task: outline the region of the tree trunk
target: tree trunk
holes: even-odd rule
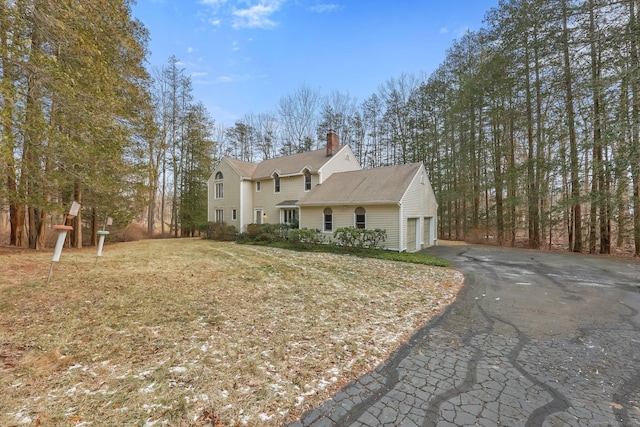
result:
[[[73,226],[73,231],[70,233],[71,239],[70,243],[72,247],[79,248],[83,248],[82,223],[82,209],[80,209],[77,216],[72,220]],[[80,183],[76,182],[74,185],[74,200],[81,205],[82,203],[82,196],[83,188]]]
[[[632,181],[633,189],[633,222],[634,252],[635,256],[640,256],[640,128],[640,79],[638,75],[640,68],[640,62],[638,52],[638,45],[639,39],[637,32],[640,10],[635,0],[629,0],[629,7],[630,20],[629,24],[631,31],[631,64],[632,76],[630,81],[632,98],[632,125],[630,155]]]
[[[91,227],[91,246],[97,246],[98,242],[98,238],[97,234],[99,227],[99,221],[97,211],[95,207],[91,209],[92,218]]]
[[[569,134],[570,165],[572,210],[572,225],[570,229],[570,233],[569,240],[573,242],[570,249],[576,252],[582,252],[582,224],[581,201],[579,171],[579,163],[575,119],[575,111],[573,93],[573,80],[570,63],[569,44],[568,36],[569,32],[567,22],[568,17],[567,4],[567,0],[563,0],[562,6],[563,12],[563,32],[562,41],[563,47],[564,69],[563,71],[565,87],[567,116],[567,123]]]

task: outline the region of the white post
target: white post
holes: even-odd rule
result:
[[[96,260],[96,264],[99,257],[103,256],[102,255],[102,251],[105,238],[105,236],[109,234],[109,232],[104,230],[98,230],[97,233],[99,237],[97,255]]]
[[[61,225],[54,225],[53,229],[59,231],[58,237],[54,251],[48,277],[46,282],[49,283],[53,270],[54,263],[59,261],[66,237],[68,231],[73,230],[73,227],[69,226]]]

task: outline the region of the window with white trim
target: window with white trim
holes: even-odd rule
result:
[[[216,209],[215,212],[215,222],[220,223],[224,222],[224,210],[222,209]]]
[[[237,211],[238,210],[234,209],[232,211],[232,220],[237,220]]]
[[[298,222],[298,209],[296,208],[286,208],[282,209],[282,223],[290,225],[299,223]]]
[[[280,177],[277,175],[275,175],[274,178],[274,192],[276,193],[280,193],[281,186]]]
[[[224,187],[223,182],[215,182],[215,187],[214,185],[215,191],[215,199],[223,199],[224,197]],[[221,172],[217,172],[215,176],[215,180],[218,181],[222,181],[223,177],[223,175]]]
[[[366,212],[364,208],[360,207],[357,207],[354,212],[355,216],[355,227],[363,229],[366,228]]]
[[[218,199],[223,199],[224,194],[223,190],[224,188],[223,183],[219,182],[221,183],[215,183],[215,198]]]
[[[309,171],[305,171],[304,178],[304,190],[306,191],[310,191],[312,185],[311,174]]]
[[[262,182],[258,181],[256,183],[256,192],[260,192],[261,190],[261,183]]]
[[[332,232],[333,226],[333,218],[332,209],[330,208],[326,208],[323,212],[323,231],[328,232]]]

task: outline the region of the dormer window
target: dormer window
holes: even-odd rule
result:
[[[304,190],[306,191],[310,191],[312,185],[311,174],[307,169],[304,174]]]
[[[279,175],[275,174],[277,175],[274,175],[274,192],[276,193],[280,193],[281,186],[280,179]]]

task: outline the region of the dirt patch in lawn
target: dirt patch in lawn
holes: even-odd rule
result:
[[[95,249],[65,250],[49,284],[45,284],[52,253],[0,253],[0,416],[0,425],[281,425],[330,397],[336,390],[378,365],[419,327],[453,301],[462,283],[462,275],[450,269],[321,253],[308,253],[190,239],[150,240],[106,246],[96,266]]]

